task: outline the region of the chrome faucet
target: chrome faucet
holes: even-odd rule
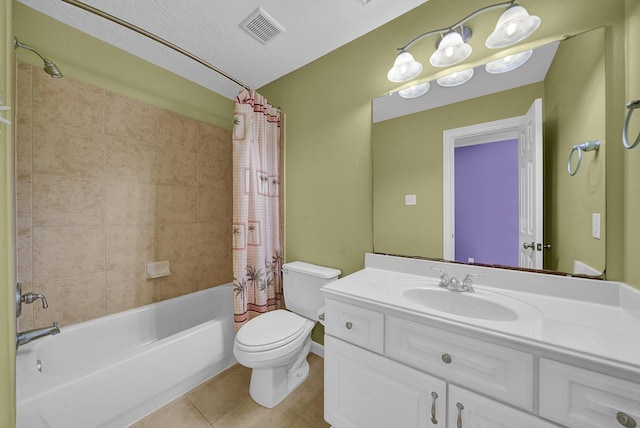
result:
[[[484,276],[480,274],[467,274],[463,280],[461,281],[454,277],[449,277],[447,273],[443,270],[436,268],[431,268],[442,273],[440,277],[439,287],[445,288],[452,291],[463,292],[467,292],[474,293],[475,291],[471,277],[476,276]]]
[[[32,303],[37,300],[40,299],[42,300],[42,305],[43,309],[44,309],[48,308],[48,304],[44,295],[30,292],[23,294],[20,295],[20,299],[21,303]]]
[[[54,322],[51,327],[47,327],[29,330],[24,332],[18,332],[16,336],[16,348],[37,339],[50,335],[55,335],[60,333],[60,330],[58,326],[58,322]],[[48,304],[44,295],[31,292],[22,294],[22,285],[17,282],[15,293],[16,313],[16,317],[20,317],[22,310],[22,304],[26,303],[30,304],[37,300],[41,300],[43,309],[48,309]]]
[[[60,330],[58,326],[58,322],[54,322],[52,326],[30,330],[23,332],[17,334],[16,339],[16,348],[20,346],[28,343],[34,340],[50,335],[55,335],[60,333]]]

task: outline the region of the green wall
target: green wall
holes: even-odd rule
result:
[[[361,269],[365,252],[372,250],[372,205],[370,131],[371,116],[370,95],[352,82],[357,81],[366,87],[378,76],[364,75],[360,69],[342,66],[353,61],[364,63],[370,60],[367,50],[358,49],[356,43],[345,49],[341,49],[314,62],[313,66],[304,68],[260,90],[273,103],[281,107],[286,114],[285,149],[285,253],[287,260],[300,260],[341,269],[343,275]]]
[[[0,123],[0,398],[0,427],[12,427],[15,423],[15,344],[16,324],[14,299],[15,269],[14,182],[14,127]],[[13,107],[12,101],[15,95],[12,38],[12,3],[8,0],[1,0],[0,5],[0,71],[0,93],[2,97],[3,104]],[[13,120],[9,112],[1,112],[2,116]]]
[[[545,269],[573,272],[573,260],[579,260],[602,272],[605,268],[606,250],[605,245],[607,236],[606,227],[601,228],[601,239],[592,238],[592,213],[600,213],[602,225],[606,224],[606,178],[605,167],[607,150],[611,144],[620,144],[606,139],[605,56],[605,33],[603,27],[563,41],[560,45],[545,81],[544,105],[545,109],[545,243],[552,243],[552,250],[545,253]],[[573,146],[589,140],[601,140],[601,148],[596,152],[584,153],[580,168],[574,176],[570,176],[567,171],[568,156]],[[577,163],[575,154],[573,164]]]

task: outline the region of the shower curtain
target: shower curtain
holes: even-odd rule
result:
[[[235,99],[233,131],[233,214],[232,237],[234,298],[234,318],[236,330],[249,320],[261,314],[284,306],[282,290],[282,244],[280,230],[280,179],[279,174],[280,150],[280,112],[254,91],[242,90]]]

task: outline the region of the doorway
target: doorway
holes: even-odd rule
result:
[[[443,131],[443,252],[445,260],[456,260],[456,168],[455,151],[457,147],[462,147],[506,141],[516,140],[518,157],[518,242],[507,245],[515,246],[512,251],[517,254],[516,267],[541,269],[543,265],[542,254],[542,236],[543,231],[542,216],[543,210],[542,187],[542,99],[536,99],[526,115]],[[487,240],[492,238],[486,238],[475,245],[485,247],[489,245]]]

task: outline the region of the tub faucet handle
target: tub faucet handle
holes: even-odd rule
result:
[[[32,303],[36,300],[41,299],[42,301],[42,305],[43,309],[44,309],[48,308],[48,304],[45,295],[29,292],[28,293],[22,294],[20,298],[21,303]]]

